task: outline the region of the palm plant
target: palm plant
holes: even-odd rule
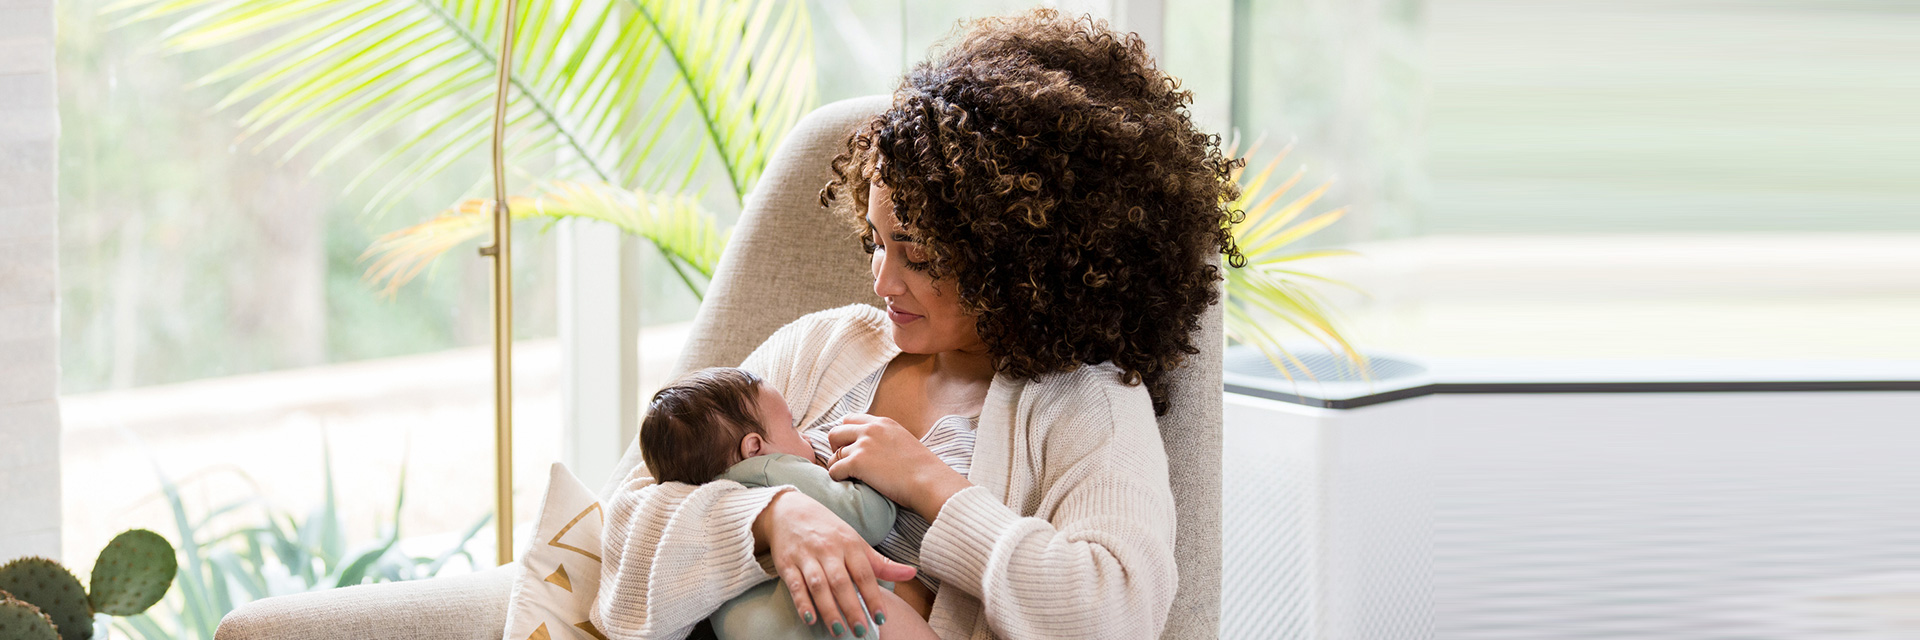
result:
[[[1258,348],[1280,373],[1290,378],[1294,369],[1313,375],[1307,365],[1289,351],[1275,328],[1284,324],[1364,369],[1365,358],[1342,333],[1331,310],[1315,289],[1322,284],[1351,287],[1346,283],[1303,270],[1297,263],[1310,259],[1353,254],[1345,250],[1297,250],[1289,247],[1341,219],[1346,209],[1337,208],[1300,219],[1331,185],[1326,182],[1299,196],[1282,201],[1304,176],[1304,166],[1278,184],[1269,184],[1292,148],[1291,144],[1256,171],[1248,172],[1245,163],[1234,173],[1242,194],[1228,207],[1245,212],[1245,218],[1233,226],[1232,234],[1248,263],[1242,268],[1226,269],[1225,333],[1231,340]],[[1258,143],[1241,158],[1251,157],[1257,151]]]
[[[582,217],[603,220],[652,241],[697,296],[694,274],[706,276],[725,241],[696,197],[704,166],[712,161],[736,204],[751,190],[775,145],[816,100],[810,19],[803,0],[525,0],[518,5],[507,147],[511,166],[539,177],[583,181],[546,185],[516,217]],[[239,80],[217,107],[249,104],[239,121],[258,149],[286,140],[285,155],[317,151],[316,171],[342,160],[350,151],[381,141],[384,150],[352,183],[381,182],[368,207],[385,211],[413,186],[477,154],[486,140],[496,52],[489,44],[506,11],[501,0],[125,0],[107,8],[124,14],[123,23],[171,19],[161,44],[176,53],[231,45],[239,50],[233,60],[201,80],[201,85]],[[371,273],[411,275],[435,254],[485,230],[485,208],[471,201],[453,205],[438,218],[384,239],[371,251],[393,259],[376,262]]]

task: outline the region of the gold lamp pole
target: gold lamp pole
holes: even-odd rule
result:
[[[514,30],[517,14],[516,0],[507,0],[498,58],[492,139],[492,162],[494,198],[492,243],[479,248],[480,255],[492,258],[491,280],[495,386],[496,535],[498,564],[505,565],[513,560],[511,415],[512,395],[511,372],[512,308],[510,241],[510,218],[505,184],[504,141]]]

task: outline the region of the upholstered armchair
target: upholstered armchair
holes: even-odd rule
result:
[[[857,302],[875,303],[867,258],[847,228],[823,215],[817,193],[829,178],[829,160],[841,150],[848,132],[889,104],[883,95],[826,104],[799,122],[775,154],[745,208],[697,316],[676,370],[737,364],[778,327],[809,312]],[[502,636],[514,564],[470,574],[417,581],[366,585],[264,599],[241,606],[221,621],[218,640],[407,640],[498,639]],[[1169,460],[1178,516],[1177,559],[1180,582],[1165,638],[1215,638],[1220,612],[1222,353],[1221,315],[1217,306],[1207,316],[1197,342],[1203,350],[1175,375],[1172,412],[1158,420]],[[600,493],[602,501],[639,462],[638,445],[631,445]]]

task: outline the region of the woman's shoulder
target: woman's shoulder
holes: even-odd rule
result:
[[[846,334],[885,336],[887,320],[883,312],[871,305],[857,303],[813,312],[794,320],[775,332],[774,337],[787,336],[797,338]]]
[[[1143,393],[1147,392],[1143,385],[1126,383],[1124,371],[1111,360],[1097,364],[1082,365],[1069,370],[1053,372],[1040,375],[1033,380],[1032,384],[1045,388],[1060,389],[1097,389],[1105,391],[1111,390],[1136,389]]]
[[[885,316],[876,308],[863,304],[851,304],[845,306],[817,311],[800,317],[775,330],[748,359],[747,365],[764,359],[789,360],[811,354],[819,357],[843,350],[847,346],[862,345],[883,346],[890,337],[887,332]]]
[[[1020,400],[1024,408],[1016,419],[1021,435],[1041,457],[1037,469],[1059,464],[1071,464],[1101,454],[1108,463],[1133,469],[1142,474],[1165,468],[1165,453],[1150,394],[1143,384],[1125,382],[1123,369],[1108,362],[1042,375],[1028,383]]]
[[[1097,421],[1117,425],[1123,422],[1155,424],[1151,396],[1143,384],[1126,382],[1124,370],[1110,361],[1098,364],[1083,365],[1070,370],[1044,374],[1028,382],[1028,393],[1038,400],[1034,407],[1037,411],[1068,415],[1094,414],[1103,418]]]
[[[895,351],[885,318],[872,306],[856,304],[815,312],[801,317],[778,329],[741,363],[741,367],[760,375],[786,398],[794,415],[809,422],[839,398],[834,394],[843,392],[890,358]]]

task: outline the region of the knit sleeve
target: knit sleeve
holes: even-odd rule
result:
[[[772,498],[791,487],[748,488],[732,481],[717,481],[698,486],[681,483],[654,484],[648,477],[628,481],[608,502],[602,548],[602,581],[588,618],[609,639],[685,638],[697,624],[726,601],[772,576],[755,558],[751,525]]]
[[[1047,423],[1038,471],[1045,478],[1040,513],[1026,517],[1003,504],[987,488],[975,486],[950,497],[921,543],[922,568],[943,580],[943,587],[961,589],[980,600],[989,626],[1000,637],[1158,638],[1165,624],[1177,584],[1173,547],[1174,507],[1165,454],[1145,391],[1095,386],[1032,419]]]

